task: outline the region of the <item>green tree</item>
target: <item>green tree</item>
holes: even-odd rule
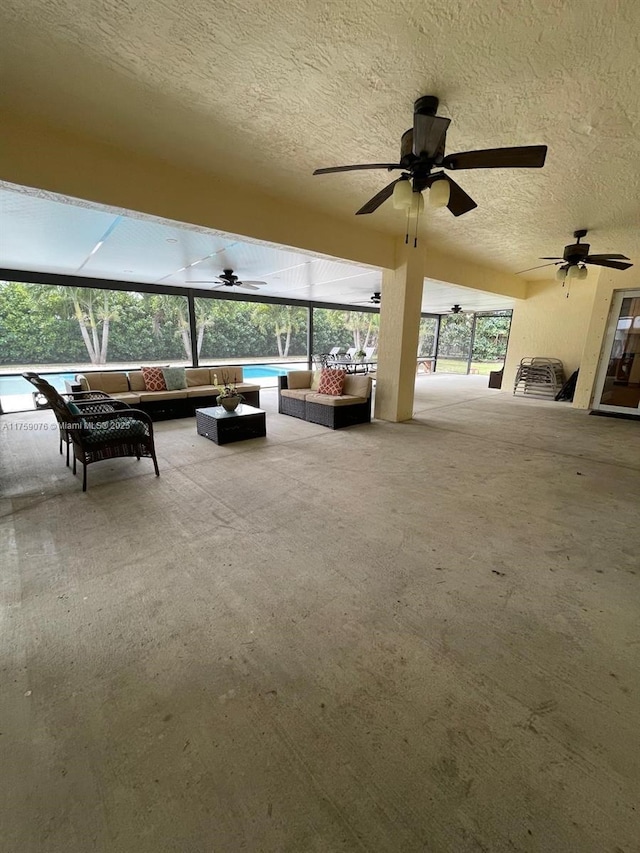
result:
[[[368,347],[377,347],[380,317],[378,313],[357,311],[350,311],[345,313],[344,318],[344,326],[351,332],[353,339],[353,344],[357,351],[364,350]]]
[[[274,334],[279,357],[288,357],[293,333],[306,324],[306,312],[302,309],[288,305],[256,304],[252,312],[252,319],[257,329],[263,332],[270,332]]]
[[[55,286],[55,293],[58,298],[58,306],[61,314],[74,317],[78,324],[84,344],[92,364],[101,365],[106,363],[107,357],[111,322],[117,319],[118,314],[116,305],[112,297],[112,291],[77,287]]]

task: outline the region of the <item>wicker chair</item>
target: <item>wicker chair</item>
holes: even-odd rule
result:
[[[110,398],[104,391],[84,391],[59,394],[53,386],[37,374],[32,372],[23,372],[22,376],[35,386],[39,395],[43,396],[47,402],[43,405],[36,403],[38,408],[52,408],[58,424],[59,444],[59,451],[62,456],[63,441],[66,445],[66,466],[70,465],[69,452],[71,441],[69,433],[66,427],[68,419],[68,410],[64,414],[64,419],[61,419],[60,410],[52,407],[48,398],[52,391],[66,402],[73,402],[89,413],[99,413],[105,411],[113,411],[115,407],[109,403],[118,403],[118,408],[129,407]]]
[[[23,377],[29,380],[46,398],[58,422],[60,433],[60,452],[62,452],[62,440],[67,441],[67,465],[68,461],[69,443],[74,446],[73,473],[76,474],[76,464],[78,460],[83,464],[83,491],[87,490],[87,466],[93,462],[119,457],[135,456],[138,460],[143,456],[153,459],[156,476],[160,476],[155,450],[152,421],[148,414],[131,408],[125,403],[110,398],[102,392],[79,392],[62,395],[44,379],[33,373],[24,373]],[[81,399],[85,394],[94,395],[92,399]],[[104,395],[97,397],[97,393]]]

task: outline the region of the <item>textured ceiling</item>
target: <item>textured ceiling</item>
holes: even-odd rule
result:
[[[410,124],[414,98],[430,92],[441,97],[441,113],[451,117],[447,151],[541,143],[550,146],[545,169],[459,172],[458,180],[480,207],[457,220],[444,210],[426,212],[424,241],[513,273],[535,265],[538,256],[560,253],[575,228],[588,227],[593,252],[620,251],[640,263],[640,4],[635,0],[454,0],[432,5],[419,0],[332,0],[328,2],[248,0],[164,2],[152,0],[5,0],[0,11],[0,60],[2,64],[4,101],[17,110],[50,118],[59,124],[199,169],[232,176],[288,198],[304,198],[307,203],[347,218],[389,179],[386,171],[312,178],[314,167],[397,159],[400,135]],[[404,218],[387,204],[369,218],[377,230],[403,231]]]

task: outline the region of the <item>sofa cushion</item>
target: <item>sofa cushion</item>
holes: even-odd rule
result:
[[[81,390],[86,391],[90,390],[89,382],[86,375],[82,374],[76,374],[76,381],[81,385]]]
[[[122,372],[104,372],[101,376],[101,382],[100,389],[109,394],[114,393],[121,393],[130,391],[126,373]]]
[[[316,403],[335,407],[339,407],[365,403],[367,402],[367,398],[351,395],[328,395],[317,393],[307,393],[306,398],[306,403]]]
[[[82,390],[102,390],[102,372],[91,372],[78,377],[82,386]]]
[[[91,372],[78,377],[83,390],[101,390],[108,394],[120,392],[129,392],[129,387],[126,373],[122,372]]]
[[[111,393],[110,396],[114,399],[127,403],[129,405],[134,405],[140,402],[140,397],[139,393],[127,392],[121,393]]]
[[[303,389],[282,389],[280,392],[281,396],[304,401],[310,393],[310,388],[305,388]]]
[[[216,396],[220,394],[220,390],[218,386],[210,385],[200,385],[193,387],[187,387],[187,398],[195,398],[201,396]]]
[[[318,388],[318,394],[324,394],[334,396],[339,396],[342,392],[346,375],[345,371],[327,368],[321,370],[321,376]]]
[[[187,388],[185,368],[183,367],[170,367],[166,368],[162,368],[162,372],[167,390],[181,390]]]
[[[155,401],[162,401],[176,399],[187,399],[187,389],[182,389],[184,390],[145,392],[140,392],[140,402],[145,403]]]
[[[310,389],[312,378],[312,371],[308,370],[303,371],[296,371],[288,372],[287,379],[288,388],[292,390],[302,388]]]
[[[210,376],[209,383],[213,384],[222,385],[226,383],[231,384],[236,384],[243,381],[243,367],[235,365],[222,365],[210,368]]]
[[[146,367],[142,366],[141,370],[144,380],[145,386],[145,390],[151,392],[167,391],[167,388],[161,367]]]
[[[371,378],[369,375],[357,374],[348,374],[345,378],[343,392],[343,394],[363,397],[368,398],[371,391]]]
[[[132,392],[146,391],[146,388],[142,371],[138,370],[139,371],[130,371],[128,375],[129,381],[129,385]]]
[[[210,372],[209,368],[187,368],[185,371],[187,388],[191,388],[199,385],[206,386],[211,385]]]

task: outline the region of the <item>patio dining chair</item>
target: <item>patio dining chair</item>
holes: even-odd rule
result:
[[[111,398],[107,395],[81,400],[82,394],[94,394],[98,392],[78,392],[62,395],[50,384],[35,373],[22,374],[44,395],[52,409],[58,423],[61,436],[60,443],[60,453],[63,439],[67,442],[67,464],[70,443],[74,447],[73,472],[75,476],[78,459],[83,465],[83,492],[87,490],[87,468],[90,463],[120,457],[148,457],[152,459],[157,477],[159,472],[154,442],[153,425],[150,416],[142,411],[130,408],[126,403]]]
[[[326,353],[321,353],[319,354],[312,354],[312,361],[315,370],[319,369],[326,368],[330,360],[330,354]]]

